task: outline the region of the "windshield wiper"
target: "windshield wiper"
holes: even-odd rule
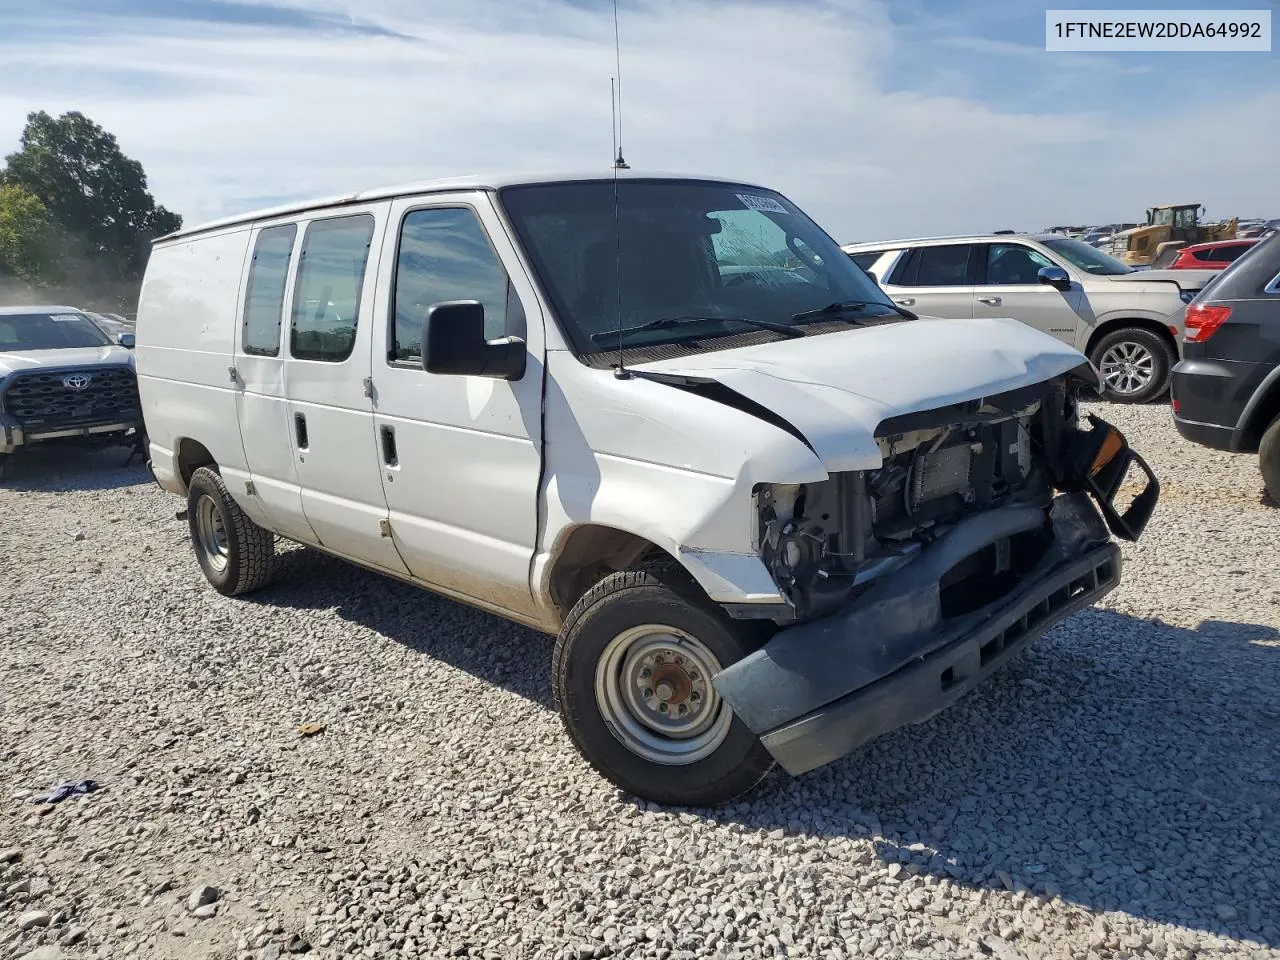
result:
[[[680,316],[657,319],[641,324],[616,330],[602,331],[591,335],[590,339],[596,344],[625,337],[638,332],[667,329],[690,324],[707,323],[740,323],[776,332],[788,337],[804,337],[806,332],[786,324],[745,317],[717,317]]]
[[[792,322],[798,323],[807,320],[830,316],[839,316],[843,314],[857,312],[869,307],[888,307],[907,319],[917,320],[918,316],[892,302],[853,300],[832,303],[822,307],[794,314],[791,318]]]

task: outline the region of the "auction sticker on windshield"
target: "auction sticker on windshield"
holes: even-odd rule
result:
[[[54,315],[50,318],[56,322],[79,322],[82,318],[77,315]]]
[[[767,196],[744,194],[736,194],[737,198],[748,208],[760,212],[770,212],[786,214],[791,213],[788,209],[775,199]]]

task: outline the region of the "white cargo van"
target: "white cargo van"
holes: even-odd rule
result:
[[[628,172],[576,176],[469,179],[371,191],[229,219],[158,239],[147,269],[137,321],[137,364],[153,474],[163,488],[186,497],[195,557],[214,588],[233,596],[268,584],[276,534],[557,635],[551,684],[570,737],[597,770],[630,793],[665,803],[712,804],[748,791],[776,762],[793,775],[821,766],[892,728],[927,718],[973,687],[1048,626],[1113,589],[1121,571],[1115,537],[1137,538],[1159,497],[1155,476],[1111,426],[1077,423],[1075,390],[1097,376],[1077,350],[1012,319],[921,320],[898,307],[788,198],[756,184]],[[1135,463],[1142,491],[1122,510],[1112,502]]]

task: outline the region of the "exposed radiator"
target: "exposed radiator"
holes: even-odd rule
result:
[[[911,495],[913,504],[917,505],[949,495],[968,491],[970,487],[970,473],[973,454],[969,444],[958,444],[923,455],[916,461],[911,478]]]

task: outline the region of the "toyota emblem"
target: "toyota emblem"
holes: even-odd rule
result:
[[[63,378],[62,383],[66,389],[74,391],[83,391],[90,385],[92,378],[89,374],[72,374]]]

